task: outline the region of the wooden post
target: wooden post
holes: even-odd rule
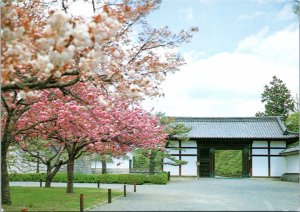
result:
[[[83,212],[84,206],[84,198],[83,194],[80,194],[80,212]]]
[[[100,181],[98,179],[97,183],[97,187],[100,188]]]
[[[136,192],[136,182],[134,182],[134,192]]]
[[[124,185],[124,197],[126,197],[126,185]]]
[[[40,187],[42,187],[42,179],[40,179]]]
[[[22,212],[27,212],[27,209],[26,208],[22,208],[21,211]]]
[[[196,162],[197,168],[197,177],[199,181],[200,176],[200,172],[199,174],[200,168],[200,161],[198,161]]]
[[[112,197],[111,199],[112,196],[111,195],[111,189],[108,189],[108,203],[109,203],[113,202],[111,201]]]
[[[215,148],[210,148],[209,151],[209,158],[210,162],[209,173],[209,177],[213,177],[214,179],[215,175]]]
[[[170,170],[168,173],[168,181],[170,181]]]

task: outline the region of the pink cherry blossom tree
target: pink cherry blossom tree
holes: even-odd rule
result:
[[[41,0],[33,1],[25,1],[3,0],[1,7],[1,26],[2,30],[1,55],[1,69],[2,105],[5,111],[3,126],[1,147],[2,169],[2,204],[11,204],[9,192],[7,169],[4,164],[9,145],[13,142],[15,136],[20,136],[21,132],[26,132],[27,128],[17,131],[15,125],[19,118],[29,109],[32,102],[28,102],[26,98],[30,99],[42,95],[39,90],[59,88],[69,95],[67,88],[80,82],[91,82],[98,87],[111,93],[118,98],[123,96],[132,99],[142,99],[148,96],[154,96],[162,93],[159,89],[160,83],[164,80],[167,73],[177,71],[184,62],[183,58],[172,50],[179,45],[190,40],[191,36],[197,29],[184,30],[177,34],[173,34],[166,26],[156,30],[149,26],[145,18],[151,11],[158,8],[160,0],[147,1],[149,0],[134,1],[122,0],[109,6],[100,1],[91,1],[95,13],[89,18],[72,16],[66,12],[72,1],[45,1]],[[136,40],[132,33],[135,24],[141,24],[141,32]],[[53,11],[53,4],[62,3],[62,10]],[[10,101],[14,102],[10,108]]]
[[[30,109],[18,120],[16,127],[22,129],[29,129],[16,135],[15,139],[21,143],[21,146],[26,146],[26,138],[33,136],[41,136],[45,139],[55,141],[57,146],[63,146],[68,154],[67,167],[68,178],[67,189],[68,194],[73,192],[74,164],[75,159],[79,158],[83,152],[96,152],[100,154],[109,151],[116,156],[120,155],[132,150],[137,147],[146,148],[163,148],[165,136],[164,127],[160,126],[159,121],[156,117],[146,112],[137,104],[124,99],[118,98],[118,99],[109,97],[91,84],[83,83],[78,83],[71,87],[69,92],[81,98],[75,99],[68,95],[64,96],[63,92],[57,89],[43,91],[43,100],[32,105]],[[47,122],[45,120],[54,120]]]

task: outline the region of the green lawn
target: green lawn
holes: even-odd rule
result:
[[[22,208],[27,208],[28,211],[79,211],[80,205],[80,194],[84,194],[84,208],[88,208],[95,205],[102,203],[107,202],[107,189],[87,188],[74,188],[74,193],[70,194],[65,193],[66,188],[51,188],[29,187],[10,187],[12,201],[12,205],[8,206],[6,205],[2,205],[5,211],[21,211]],[[123,190],[112,190],[112,198],[117,197],[123,195]]]

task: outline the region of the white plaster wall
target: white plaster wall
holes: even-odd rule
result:
[[[284,141],[271,141],[270,144],[271,147],[281,147],[286,148],[286,142]]]
[[[109,163],[107,164],[107,168],[114,168],[123,169],[128,168],[129,170],[129,160],[127,159],[120,159],[114,158],[113,161],[113,163]]]
[[[268,176],[268,158],[266,157],[257,157],[253,156],[252,159],[252,176]]]
[[[179,150],[169,149],[166,148],[165,151],[170,154],[179,154]]]
[[[181,153],[184,154],[197,154],[197,149],[186,149],[182,148]]]
[[[179,175],[179,167],[177,166],[173,166],[165,164],[163,166],[163,170],[167,172],[171,172],[169,173],[174,176],[174,175],[177,176]],[[166,159],[165,157],[164,162],[172,162],[167,158]],[[178,156],[174,156],[174,158],[178,160],[179,158]]]
[[[285,157],[286,161],[286,173],[299,173],[299,154],[295,154],[297,155],[289,155]]]
[[[185,161],[189,162],[185,165],[182,165],[181,168],[181,175],[184,176],[197,176],[197,167],[196,163],[197,159],[197,156],[183,156],[180,158],[184,161]]]
[[[181,146],[184,147],[197,147],[197,145],[196,141],[188,140],[190,141],[185,141],[181,143]]]
[[[120,158],[115,158],[111,159],[114,161],[111,163],[107,163],[107,168],[112,169],[128,169],[129,171],[129,159],[131,159],[131,161],[133,156],[132,153],[127,153],[126,156],[130,158],[128,159]],[[92,161],[91,166],[91,168],[98,168],[102,168],[102,164],[101,161]],[[95,166],[96,164],[96,167]]]
[[[271,155],[279,155],[279,153],[283,151],[285,148],[281,149],[271,149],[270,151]]]
[[[271,157],[271,168],[270,172],[271,177],[280,177],[281,175],[285,173],[286,168],[286,164],[285,157]]]
[[[252,147],[268,147],[268,142],[266,141],[253,141]]]
[[[267,155],[268,154],[268,150],[266,149],[252,149],[252,154],[255,155]]]

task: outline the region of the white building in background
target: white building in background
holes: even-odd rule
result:
[[[170,171],[172,176],[188,176],[215,177],[215,150],[242,150],[242,177],[279,177],[285,173],[291,171],[299,173],[299,150],[297,155],[291,155],[287,157],[281,153],[286,149],[288,144],[295,142],[299,140],[299,135],[294,133],[288,132],[280,117],[257,117],[235,118],[199,118],[175,117],[176,123],[183,123],[186,127],[191,127],[191,131],[187,134],[191,141],[186,142],[174,141],[171,145],[180,148],[176,151],[170,146],[166,147],[167,151],[179,160],[183,160],[189,162],[185,165],[174,166],[164,165],[164,171]],[[297,165],[295,161],[298,161],[298,169],[295,168]]]
[[[133,158],[133,157],[132,153],[127,153],[125,157],[116,158],[112,158],[110,162],[107,162],[106,166],[107,168],[107,173],[129,173],[130,171],[131,162]],[[91,168],[93,173],[101,173],[102,171],[102,162],[98,160],[92,160],[91,163]]]
[[[299,168],[300,164],[299,157],[299,146],[294,147],[288,148],[287,149],[279,153],[285,157],[285,162],[286,168],[285,173],[282,177],[283,180],[298,182],[299,182],[299,175],[300,171]]]

